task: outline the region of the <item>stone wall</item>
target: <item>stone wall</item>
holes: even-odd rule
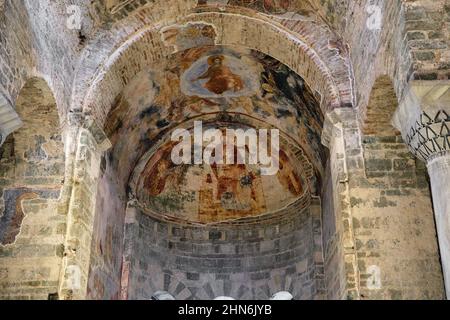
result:
[[[356,180],[352,193],[351,204],[354,209],[354,228],[361,284],[361,297],[371,299],[439,299],[444,298],[442,271],[440,266],[435,226],[427,173],[424,164],[414,160],[400,136],[382,137],[366,136],[363,141],[365,168],[365,177]],[[377,272],[380,272],[381,288],[377,289]],[[375,282],[374,289],[371,289],[371,280]]]
[[[108,159],[110,154],[106,154],[101,160],[100,165],[100,175],[96,190],[95,217],[93,227],[87,294],[90,299],[119,299],[120,295],[120,283],[122,264],[123,249],[124,223],[126,204],[126,189],[122,182],[118,182],[116,174],[112,169]]]
[[[363,115],[372,84],[381,73],[388,74],[394,80],[397,93],[401,98],[404,86],[412,74],[421,79],[447,79],[449,49],[446,44],[449,9],[445,0],[433,1],[418,0],[414,1],[386,0],[342,1],[328,0],[326,1],[309,1],[322,17],[325,23],[331,26],[331,31],[324,30],[332,40],[329,47],[331,51],[321,57],[325,61],[329,56],[335,61],[346,60],[341,54],[348,50],[350,56],[353,69],[346,77],[354,76],[355,92],[349,93],[343,86],[340,95],[350,102],[352,94]],[[115,24],[121,29],[120,22],[124,21],[142,8],[164,8],[165,0],[163,5],[154,1],[135,1],[127,5],[122,1],[111,1],[106,4],[101,1],[86,2],[81,0],[63,1],[56,2],[46,0],[30,1],[5,1],[0,19],[1,48],[0,55],[1,84],[9,100],[14,102],[23,84],[29,76],[37,72],[45,75],[54,91],[60,114],[65,114],[71,106],[74,79],[78,79],[87,84],[92,84],[93,77],[83,78],[86,72],[91,73],[90,66],[95,63],[94,69],[106,61],[107,56],[101,61],[80,62],[94,52],[100,56],[109,51],[106,46],[120,46],[120,43],[108,43],[107,34],[108,24]],[[198,3],[191,0],[188,4],[174,1],[169,10],[154,19],[171,20],[170,15],[184,14]],[[367,11],[369,4],[381,7],[382,24],[380,29],[372,30],[366,27],[371,15]],[[80,10],[81,29],[73,29],[68,27],[71,15],[68,9],[71,5],[77,5]],[[103,34],[105,41],[97,40],[95,34]],[[339,53],[333,58],[332,49]],[[320,51],[328,47],[321,45]],[[117,30],[118,34],[124,30]],[[90,46],[90,42],[96,45]]]
[[[371,136],[361,137],[357,124],[356,116],[351,110],[342,114],[345,126],[342,131],[345,144],[345,157],[348,182],[348,209],[350,222],[345,223],[348,234],[353,238],[354,248],[356,258],[353,267],[356,281],[357,296],[352,298],[371,299],[442,299],[444,295],[442,273],[439,259],[435,227],[428,182],[425,167],[413,160],[407,147],[399,136],[383,137]]]
[[[96,210],[98,203],[102,201],[98,193],[99,180],[102,174],[102,161],[105,151],[112,147],[101,129],[96,126],[91,120],[83,117],[79,114],[72,114],[69,130],[66,134],[67,138],[71,142],[67,152],[68,157],[66,165],[67,170],[63,196],[60,205],[67,214],[67,228],[65,232],[64,254],[60,281],[59,298],[64,300],[81,299],[88,299],[90,292],[90,277],[94,259],[96,255],[94,249],[94,240],[99,234],[96,225],[99,215]]]
[[[64,250],[63,242],[66,229],[66,219],[65,212],[59,209],[59,200],[64,174],[64,153],[60,135],[57,128],[59,122],[55,102],[50,91],[42,79],[32,79],[26,84],[17,101],[17,109],[24,122],[24,126],[10,137],[1,150],[0,171],[0,238],[0,299],[46,299],[58,293],[59,276],[61,261]]]
[[[6,95],[10,101],[15,101],[34,63],[35,59],[30,53],[32,45],[32,39],[30,39],[28,15],[26,10],[22,1],[5,1],[3,10],[0,14],[0,92]]]
[[[155,291],[166,290],[179,299],[213,299],[219,296],[231,296],[237,299],[267,299],[278,291],[290,291],[296,299],[309,299],[320,298],[322,293],[317,275],[322,272],[316,268],[316,260],[314,253],[313,210],[320,212],[320,203],[316,202],[311,208],[299,213],[295,206],[287,213],[277,219],[258,224],[225,226],[186,226],[158,221],[142,213],[137,208],[129,207],[128,214],[134,216],[126,221],[124,279],[123,298],[134,299],[149,299]]]
[[[445,80],[449,79],[450,73],[450,65],[448,61],[450,56],[450,48],[448,45],[448,40],[449,34],[448,27],[450,19],[450,3],[447,1],[417,1],[405,4],[405,30],[407,44],[410,50],[413,61],[413,68],[415,72],[415,79],[426,80]]]
[[[391,79],[387,76],[381,76],[374,83],[367,108],[366,118],[364,122],[363,130],[362,131],[364,135],[389,136],[395,136],[400,133],[392,126],[392,119],[398,107],[398,102]]]
[[[332,175],[331,166],[331,161],[329,161],[327,168],[324,186],[322,193],[322,238],[323,248],[322,252],[324,259],[324,270],[326,293],[325,299],[337,300],[346,298],[347,282],[345,271],[343,240],[343,223],[340,211],[339,186],[339,175]],[[336,159],[332,159],[334,163]]]
[[[137,71],[149,61],[143,58],[149,51],[142,41],[125,56],[123,64],[115,64],[113,52],[124,52],[131,35],[145,24],[161,20],[167,23],[191,10],[197,1],[172,1],[173,7],[169,9],[166,1],[135,1],[128,7],[120,0],[110,2],[75,0],[54,1],[46,0],[0,1],[0,97],[14,106],[24,121],[24,127],[8,139],[0,151],[0,298],[44,299],[52,297],[62,288],[63,298],[113,299],[119,297],[123,225],[126,201],[125,183],[116,180],[115,173],[107,172],[108,160],[103,154],[104,148],[95,133],[79,124],[74,133],[67,135],[67,149],[71,157],[65,160],[61,134],[70,131],[59,130],[59,124],[69,124],[68,110],[77,113],[88,95],[94,102],[114,100],[122,88],[124,72],[135,66]],[[282,28],[286,44],[297,37],[305,40],[304,52],[317,51],[318,75],[310,79],[345,79],[336,91],[318,90],[333,96],[328,101],[340,101],[357,106],[357,114],[343,110],[342,146],[332,149],[329,178],[324,185],[322,215],[312,209],[298,225],[309,246],[300,248],[293,261],[285,261],[274,269],[281,273],[296,271],[289,277],[278,275],[269,279],[299,279],[295,295],[300,298],[443,298],[442,280],[428,184],[424,167],[411,158],[403,142],[393,131],[383,135],[375,125],[363,138],[357,118],[364,123],[373,85],[381,74],[392,80],[398,98],[403,98],[405,85],[410,78],[427,80],[448,79],[450,75],[448,37],[449,1],[323,0],[311,2],[324,20],[314,28],[306,22],[281,21],[263,16],[248,8],[234,9],[227,13],[209,12],[204,8],[183,21],[210,19],[213,23],[218,17],[227,16],[221,36],[226,43],[248,44],[262,40],[255,48],[285,58],[293,68],[302,73],[310,72],[296,46],[275,46],[259,36],[264,27],[270,26],[272,41],[279,43]],[[175,244],[173,259],[179,254],[193,254],[189,251],[170,223],[154,234],[149,232],[149,225],[160,225],[146,216],[139,216],[141,238],[127,238],[125,249],[137,253],[141,250],[169,250],[169,243]],[[131,259],[123,264],[130,274],[123,279],[128,297],[148,297],[151,292],[139,291],[151,264]],[[193,284],[197,276],[189,263],[182,262],[180,282],[170,273],[158,280],[158,288],[170,288],[182,282]],[[265,297],[272,293],[255,283],[268,281],[266,270],[245,273],[251,298]],[[380,31],[367,28],[368,4],[380,5],[383,19]],[[68,28],[68,9],[73,3],[81,9],[82,29]],[[202,291],[180,289],[179,293],[212,298],[206,284],[219,273],[206,271]],[[98,95],[93,80],[102,80],[110,69],[117,71],[117,82],[107,82]],[[207,238],[197,241],[214,241],[208,249],[215,260],[225,244],[222,239],[209,239],[209,229]],[[167,247],[144,247],[144,237],[157,235],[165,239]],[[262,235],[249,250],[257,258],[264,240]],[[228,293],[230,281],[225,276],[215,293]],[[160,42],[160,33],[156,32],[145,40],[151,47]],[[288,241],[286,236],[269,238],[269,243]],[[319,40],[305,39],[315,32],[326,36]],[[258,20],[258,28],[236,28]],[[249,37],[247,32],[239,39],[242,29],[253,30],[255,37]],[[233,248],[235,254],[245,245],[237,241]],[[36,75],[42,76],[48,83],[30,79]],[[72,276],[79,274],[81,283],[77,284]],[[141,17],[152,10],[156,11],[154,16]],[[157,55],[172,49],[154,50]],[[274,260],[282,252],[273,251]],[[375,103],[375,110],[386,110]]]
[[[36,76],[44,77],[52,90],[61,116],[60,121],[64,122],[67,118],[62,114],[69,108],[74,71],[79,53],[79,42],[78,31],[68,28],[67,21],[70,16],[67,12],[67,8],[73,4],[79,5],[81,12],[85,12],[85,6],[81,0],[58,2],[44,0],[36,1],[19,1],[9,0],[4,3],[4,15],[0,15],[0,92],[4,93],[10,101],[14,104],[22,87],[29,78]],[[83,24],[89,24],[89,19],[83,19]]]
[[[450,49],[448,45],[448,28],[450,9],[448,1],[444,0],[429,1],[425,0],[363,0],[359,1],[345,0],[341,1],[329,0],[311,2],[324,18],[349,46],[350,54],[353,67],[356,105],[359,110],[361,121],[365,120],[367,106],[372,87],[376,79],[382,75],[388,75],[392,80],[399,100],[404,96],[407,83],[411,78],[427,80],[448,79],[449,71],[448,61],[450,54]],[[380,9],[381,17],[380,28],[368,28],[374,17],[374,11],[369,10],[369,6],[374,6]]]

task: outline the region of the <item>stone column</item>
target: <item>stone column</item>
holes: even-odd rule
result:
[[[441,257],[446,290],[447,298],[450,298],[450,152],[445,153],[447,154],[436,157],[428,162],[428,170],[430,177],[436,223],[439,241]]]
[[[62,200],[63,210],[67,210],[67,225],[64,248],[64,254],[60,276],[59,299],[64,300],[86,300],[90,261],[91,245],[94,226],[95,204],[97,192],[97,185],[100,172],[101,158],[104,152],[110,148],[111,144],[101,128],[92,120],[87,118],[82,114],[75,113],[70,116],[69,127],[65,132],[67,166],[66,179]]]
[[[347,156],[347,149],[359,144],[358,141],[358,124],[354,110],[349,108],[337,109],[326,114],[322,138],[322,144],[326,146],[330,152],[330,161],[332,185],[333,192],[332,198],[336,223],[336,234],[338,246],[343,249],[338,254],[339,265],[334,267],[332,272],[337,272],[341,282],[340,286],[343,291],[342,298],[352,300],[359,300],[360,296],[359,287],[359,278],[357,256],[353,225],[352,211],[350,205],[350,190],[348,170],[348,162],[354,160]],[[325,265],[326,270],[329,266]]]
[[[427,164],[428,171],[430,178],[434,211],[438,236],[447,299],[450,299],[450,81],[411,81],[408,92],[399,107],[394,117],[394,124],[401,132],[412,153]]]
[[[124,223],[124,249],[122,261],[121,289],[120,300],[128,300],[129,296],[130,276],[131,271],[134,252],[133,250],[134,244],[139,233],[139,216],[140,214],[137,205],[137,199],[133,199],[128,202],[127,206],[125,219]]]

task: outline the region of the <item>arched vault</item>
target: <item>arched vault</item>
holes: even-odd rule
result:
[[[157,1],[151,6],[146,6],[116,23],[108,30],[103,31],[86,47],[75,78],[71,106],[71,110],[88,112],[102,125],[116,97],[127,83],[143,68],[182,50],[203,45],[236,45],[246,47],[269,55],[290,67],[294,71],[302,76],[317,96],[321,104],[322,112],[336,108],[354,106],[353,90],[351,78],[351,64],[346,45],[324,24],[318,18],[310,16],[306,11],[293,17],[267,15],[252,9],[231,6],[223,7],[192,7],[190,1],[177,6],[175,0],[169,15],[165,11],[168,6],[167,1]],[[195,25],[209,26],[211,30],[209,37],[193,36],[181,45],[177,41],[177,36],[183,37],[183,32]]]

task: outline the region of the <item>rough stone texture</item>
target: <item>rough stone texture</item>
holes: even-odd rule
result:
[[[352,93],[352,86],[340,86],[340,97],[359,106],[363,115],[369,96],[371,87],[378,75],[387,73],[394,81],[396,90],[400,97],[411,74],[416,73],[418,78],[441,78],[447,75],[446,61],[448,51],[445,41],[447,34],[446,28],[448,11],[445,1],[368,1],[339,1],[330,0],[326,1],[310,1],[310,6],[296,6],[294,1],[287,1],[291,4],[281,10],[268,10],[272,19],[283,23],[298,36],[313,45],[319,41],[307,41],[312,31],[311,27],[303,26],[300,17],[314,17],[316,9],[324,21],[332,26],[331,32],[317,28],[322,35],[334,33],[342,37],[330,41],[330,52],[326,53],[326,42],[316,49],[329,70],[329,76],[349,80],[349,75],[355,74],[356,94]],[[90,4],[80,0],[69,2],[79,6],[82,20],[82,30],[71,30],[66,27],[68,3],[45,1],[6,1],[2,17],[4,50],[15,50],[1,54],[3,72],[5,79],[1,82],[10,100],[14,101],[21,86],[34,66],[43,74],[48,75],[62,114],[66,114],[69,107],[73,80],[78,78],[81,91],[75,90],[73,103],[78,104],[78,97],[94,80],[93,73],[98,72],[97,68],[111,54],[107,47],[117,48],[121,45],[110,37],[107,24],[117,26],[118,30],[111,29],[123,42],[127,37],[119,31],[128,25],[128,30],[136,31],[137,19],[147,16],[148,21],[169,21],[171,17],[180,17],[196,6],[198,1],[173,1],[169,4],[152,1],[123,1],[109,2],[95,1]],[[382,29],[373,31],[367,28],[366,22],[370,16],[366,9],[369,3],[380,6],[383,20]],[[334,70],[331,66],[342,67],[340,55],[345,54],[347,44],[354,70],[349,72]],[[296,11],[301,13],[293,18],[279,18],[276,14]],[[266,10],[275,6],[275,1],[270,7],[252,6],[250,10]],[[244,1],[230,1],[231,5],[246,6]],[[62,61],[56,57],[64,57],[63,63],[53,64],[48,61]],[[25,21],[16,29],[15,21]],[[33,51],[32,60],[25,55]],[[22,70],[20,75],[14,70]],[[93,51],[98,58],[93,58]]]
[[[450,148],[450,110],[448,102],[450,97],[449,80],[445,81],[415,81],[411,82],[408,94],[402,102],[395,115],[395,124],[401,131],[412,153],[421,160],[427,163],[431,184],[436,223],[439,240],[442,264],[446,286],[447,298],[449,294],[449,267],[448,247],[449,243],[448,236],[448,191],[446,182],[449,176],[448,165],[448,155]]]
[[[60,0],[0,0],[0,97],[2,105],[14,106],[25,126],[6,140],[0,152],[1,215],[0,220],[0,298],[39,299],[58,294],[61,299],[97,299],[148,298],[151,293],[139,287],[152,281],[143,270],[164,269],[164,277],[155,278],[154,288],[172,290],[181,296],[209,298],[234,291],[239,297],[266,298],[278,288],[290,288],[298,298],[334,299],[367,299],[444,298],[432,210],[425,169],[408,155],[407,143],[415,156],[425,160],[438,158],[450,145],[446,118],[441,120],[443,110],[449,116],[447,93],[437,104],[409,99],[411,79],[426,81],[449,79],[448,29],[450,10],[448,1],[318,0],[301,1],[193,0]],[[301,76],[309,86],[322,112],[336,111],[327,115],[322,140],[331,149],[327,168],[321,177],[320,211],[315,197],[300,231],[293,236],[310,241],[291,257],[273,268],[282,274],[271,274],[268,267],[261,272],[243,272],[250,294],[233,287],[232,273],[217,279],[221,250],[241,248],[241,243],[222,239],[224,232],[210,227],[207,238],[181,242],[181,234],[194,229],[173,227],[173,223],[161,223],[143,215],[136,221],[126,216],[126,206],[130,198],[129,175],[139,157],[112,166],[115,152],[120,154],[117,141],[108,142],[108,114],[120,99],[120,94],[139,72],[156,63],[172,59],[173,55],[205,45],[224,45],[246,47],[271,56]],[[176,261],[177,253],[193,253],[195,241],[211,250],[211,270],[203,268],[196,259],[179,260],[181,266],[172,273],[155,258],[138,256],[144,248],[169,254]],[[446,239],[448,224],[441,223],[445,204],[439,191],[434,198],[440,239]],[[380,29],[368,27],[368,4],[379,6],[382,19]],[[389,125],[396,105],[395,93],[401,103],[396,121],[406,145]],[[81,28],[68,27],[74,16],[68,11],[70,4],[80,11]],[[433,193],[443,183],[430,164]],[[265,241],[261,236],[250,249],[256,259]],[[151,246],[142,240],[158,235],[167,242]],[[0,112],[2,131],[7,133],[4,114]],[[227,230],[245,230],[245,226],[227,226]],[[283,240],[270,235],[268,245]],[[157,228],[156,233],[145,227],[147,222]],[[318,148],[318,136],[309,140]],[[205,27],[211,33],[197,35]],[[140,145],[145,153],[152,145]],[[263,223],[251,230],[261,230]],[[431,122],[424,115],[435,117]],[[123,160],[129,155],[122,151]]]
[[[1,122],[0,127],[0,145],[2,145],[8,136],[23,125],[17,113],[14,108],[6,98],[0,93],[0,111],[1,119],[0,117]]]
[[[90,253],[95,251],[93,238],[100,234],[94,231],[94,223],[98,218],[96,208],[99,198],[97,193],[101,171],[101,163],[102,155],[110,146],[109,142],[98,128],[84,125],[83,128],[78,128],[74,133],[78,148],[73,156],[75,161],[73,176],[70,191],[70,202],[66,204],[66,210],[68,210],[67,227],[65,238],[63,265],[63,270],[61,274],[60,293],[62,299],[83,299],[87,297],[90,291],[89,282],[91,269],[95,264],[94,260],[97,255]]]
[[[365,176],[360,177],[355,173],[350,202],[353,210],[353,225],[355,236],[362,298],[374,299],[440,299],[444,297],[441,268],[437,251],[436,233],[425,166],[412,158],[400,136],[382,137],[365,136],[363,140],[365,171]],[[373,265],[380,269],[382,288],[373,290],[371,286],[376,270]]]
[[[327,168],[322,195],[322,239],[323,246],[322,253],[324,260],[324,269],[326,292],[325,298],[335,300],[347,298],[347,291],[352,289],[352,284],[347,282],[352,276],[345,264],[345,254],[347,251],[344,246],[344,241],[343,216],[341,212],[341,195],[339,189],[342,183],[342,175],[340,174],[342,162],[341,152],[339,149],[340,145],[336,143],[328,144],[330,148],[330,159]]]
[[[407,88],[407,83],[411,78],[427,80],[440,79],[447,79],[448,75],[448,17],[449,13],[447,0],[430,1],[426,0],[399,0],[385,1],[381,0],[343,1],[326,0],[311,2],[342,37],[349,46],[352,59],[355,81],[356,104],[359,110],[359,117],[364,121],[368,102],[374,82],[379,76],[387,75],[392,79],[397,96],[402,99]],[[368,10],[369,5],[378,6],[381,10],[382,23],[380,29],[373,29],[367,28],[367,20],[371,14]]]
[[[386,136],[394,136],[398,134],[398,132],[392,125],[392,119],[398,107],[398,102],[391,79],[387,76],[379,77],[372,88],[372,91],[367,109],[366,120],[364,124],[363,134],[367,135]]]
[[[348,185],[346,203],[348,210],[344,217],[344,240],[347,233],[349,245],[346,247],[354,250],[354,259],[346,265],[355,274],[355,290],[349,293],[353,299],[440,299],[444,298],[442,275],[437,249],[436,234],[425,167],[414,161],[400,136],[385,137],[367,136],[361,139],[355,115],[348,111],[342,115],[345,126],[342,131],[345,143],[345,156]]]
[[[148,299],[157,291],[166,290],[178,299],[213,299],[219,296],[231,296],[237,299],[268,299],[278,291],[290,291],[296,299],[317,299],[320,286],[316,274],[321,266],[315,265],[314,246],[313,218],[308,209],[301,212],[294,206],[290,212],[268,223],[228,227],[219,225],[208,227],[190,227],[157,221],[137,211],[135,221],[126,225],[125,246],[129,251],[124,260],[127,266],[128,286],[126,291],[127,299]]]
[[[0,299],[47,299],[49,295],[58,293],[59,275],[66,224],[65,214],[59,210],[58,203],[64,171],[64,155],[62,151],[61,137],[58,131],[58,116],[55,102],[49,89],[43,79],[32,79],[23,88],[17,101],[16,109],[24,120],[23,127],[11,136],[3,148],[0,163],[1,170],[0,185],[1,197],[0,224]]]

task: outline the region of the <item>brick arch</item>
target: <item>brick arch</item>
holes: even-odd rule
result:
[[[82,110],[92,114],[102,125],[114,100],[121,90],[144,66],[155,63],[170,56],[178,50],[164,42],[161,36],[162,29],[194,23],[203,23],[212,25],[216,33],[215,45],[237,45],[256,50],[271,56],[283,63],[302,76],[312,89],[321,99],[321,106],[324,111],[335,108],[353,105],[353,90],[351,78],[351,66],[346,46],[334,38],[329,29],[313,27],[314,23],[303,21],[296,23],[285,21],[281,23],[248,9],[229,8],[226,12],[212,9],[189,14],[189,8],[180,9],[180,18],[175,21],[163,21],[156,23],[145,19],[148,8],[144,8],[139,13],[130,17],[113,28],[107,37],[93,43],[88,47],[74,84],[72,99],[72,110]],[[91,52],[96,51],[96,58]]]
[[[390,77],[386,75],[384,75],[377,78],[371,90],[369,101],[363,126],[363,133],[366,135],[389,136],[395,136],[401,134],[394,127],[391,122],[398,105],[398,100],[393,83]]]

